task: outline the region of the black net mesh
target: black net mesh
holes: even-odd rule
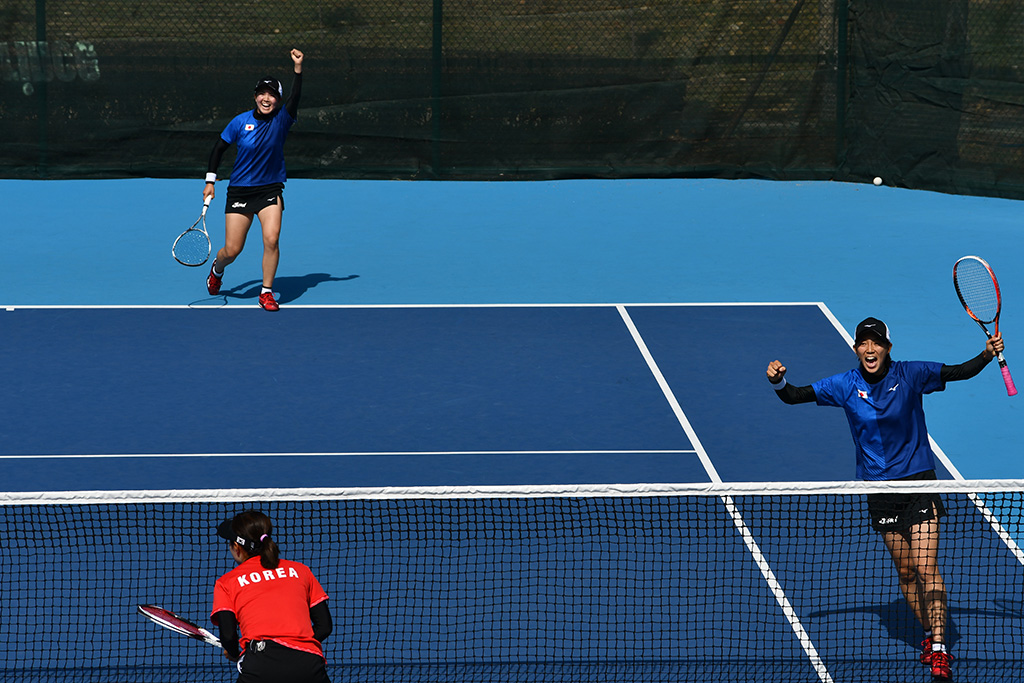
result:
[[[284,493],[195,492],[182,502],[152,500],[70,503],[23,502],[0,505],[6,567],[0,576],[0,679],[14,681],[217,681],[231,678],[230,666],[215,648],[161,629],[134,614],[138,603],[162,605],[202,624],[207,623],[214,580],[235,565],[213,528],[222,520],[253,505],[272,516],[283,557],[309,564],[330,595],[335,632],[325,643],[330,672],[335,681],[778,681],[891,682],[928,679],[919,657],[923,629],[901,594],[892,558],[869,522],[864,495],[853,489],[845,493],[578,495],[531,497],[393,497],[358,499],[303,498]],[[971,485],[952,491],[932,485],[945,503],[938,564],[946,595],[945,641],[955,656],[955,680],[998,683],[1016,679],[1019,668],[1017,641],[1024,622],[1024,557],[1014,539],[1021,539],[1024,489],[971,493]]]

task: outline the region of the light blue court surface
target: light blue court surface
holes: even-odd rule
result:
[[[950,270],[957,257],[973,252],[989,260],[1000,277],[1005,300],[1003,330],[1010,366],[1024,376],[1021,305],[1020,203],[846,184],[700,180],[572,181],[530,183],[476,183],[289,181],[287,189],[282,263],[276,284],[284,308],[277,319],[253,308],[260,277],[258,232],[252,233],[246,252],[227,272],[224,295],[210,300],[203,285],[205,270],[180,267],[168,254],[173,238],[199,214],[201,181],[147,180],[0,182],[0,194],[8,211],[7,240],[0,254],[0,302],[7,306],[229,306],[251,311],[252,325],[278,328],[285,339],[297,316],[289,317],[288,307],[345,305],[707,303],[820,302],[847,333],[864,317],[874,314],[891,324],[895,357],[962,363],[983,348],[982,332],[963,313],[952,288]],[[680,372],[706,372],[706,384],[685,387],[696,396],[720,390],[715,371],[739,354],[750,377],[735,403],[765,403],[785,418],[733,410],[723,422],[724,434],[746,433],[773,450],[802,452],[807,440],[779,441],[777,418],[809,426],[843,417],[825,409],[781,406],[764,383],[763,368],[776,356],[788,364],[792,381],[806,383],[855,363],[835,330],[830,344],[809,343],[807,332],[779,316],[757,335],[724,310],[658,337],[659,353],[671,352],[679,334],[686,333],[685,355],[679,356]],[[969,478],[1022,477],[1020,398],[1007,398],[994,365],[979,377],[926,398],[931,433],[960,475]],[[222,408],[208,407],[220,360],[248,353],[254,377],[288,360],[261,334],[222,329],[211,311],[190,312],[191,352],[204,358],[202,376],[180,380],[193,402],[180,406],[215,424]],[[844,432],[814,466],[842,474],[852,472],[852,445]],[[371,353],[363,321],[355,320],[338,333],[340,347]],[[33,413],[9,428],[16,433],[60,429],[63,416]],[[241,415],[265,411],[264,396],[245,394],[225,397]],[[209,220],[216,249],[222,241],[223,187]],[[763,464],[776,480],[803,479],[803,467],[779,467],[769,459]],[[27,372],[16,348],[5,356],[4,385],[11,386],[12,372]],[[128,332],[121,326],[90,349],[98,355]],[[39,342],[69,333],[57,320]],[[10,343],[11,317],[0,317],[0,331]],[[136,372],[106,357],[112,374]],[[10,415],[20,399],[5,393],[5,412]],[[46,367],[27,368],[44,376]]]

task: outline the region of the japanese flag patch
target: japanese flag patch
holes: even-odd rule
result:
[[[255,125],[250,123],[251,124],[247,124],[244,126],[244,130],[248,132],[253,130],[255,129]]]

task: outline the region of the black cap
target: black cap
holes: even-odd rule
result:
[[[217,528],[217,535],[225,539],[241,546],[248,552],[252,553],[257,549],[259,544],[254,541],[247,539],[236,534],[233,529],[233,524],[234,518],[223,521]]]
[[[283,99],[283,86],[279,80],[272,78],[264,78],[258,82],[254,90],[254,94],[264,91],[270,92],[280,99]]]
[[[869,317],[859,323],[856,328],[854,343],[857,344],[867,337],[872,336],[879,340],[891,345],[888,329],[884,322],[872,317]]]

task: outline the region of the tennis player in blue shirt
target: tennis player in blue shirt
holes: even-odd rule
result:
[[[860,364],[855,369],[820,380],[809,386],[794,386],[786,383],[786,367],[777,359],[768,365],[767,376],[780,399],[789,404],[811,402],[845,409],[855,446],[858,478],[875,481],[936,479],[934,454],[930,446],[923,409],[923,395],[944,389],[947,381],[965,380],[977,375],[1005,347],[1000,336],[990,337],[983,352],[968,362],[952,366],[935,362],[893,361],[890,356],[891,343],[887,326],[876,318],[867,318],[856,327],[854,348]],[[896,566],[903,595],[926,631],[920,661],[930,666],[934,681],[952,681],[951,658],[945,645],[946,591],[938,566],[939,520],[945,513],[941,498],[933,494],[877,494],[869,496],[868,509],[873,528],[880,532]]]
[[[225,151],[234,143],[237,147],[237,153],[230,177],[226,200],[225,246],[218,251],[207,279],[208,292],[213,296],[220,292],[224,268],[233,262],[241,252],[255,216],[259,217],[264,245],[262,289],[258,300],[261,307],[269,311],[277,311],[279,306],[273,295],[272,288],[280,257],[279,242],[284,207],[283,190],[287,177],[283,149],[286,138],[297,117],[298,103],[301,96],[303,53],[293,48],[290,53],[294,66],[294,80],[288,101],[282,106],[284,99],[282,84],[277,79],[265,78],[259,81],[254,92],[255,108],[236,116],[224,129],[211,154],[203,196],[213,197],[218,166]]]

